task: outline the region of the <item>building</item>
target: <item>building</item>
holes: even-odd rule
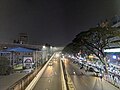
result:
[[[28,44],[28,34],[26,33],[19,33],[19,43],[22,44]]]

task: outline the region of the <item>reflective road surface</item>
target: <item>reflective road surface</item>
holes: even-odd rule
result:
[[[52,64],[53,65],[49,64],[42,76],[37,83],[33,90],[62,90],[61,82],[60,77],[60,62],[57,58],[56,60],[52,60]]]
[[[65,60],[67,61],[64,61],[65,65],[66,68],[75,86],[76,90],[120,90],[103,79],[101,82],[101,79],[98,77],[92,76],[90,72],[85,72],[84,69],[80,69],[80,68],[77,64],[71,63],[73,62],[69,60]]]

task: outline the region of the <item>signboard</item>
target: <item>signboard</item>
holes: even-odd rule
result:
[[[23,59],[24,63],[33,63],[32,57],[24,57]]]
[[[28,68],[32,68],[32,66],[33,62],[32,57],[23,57],[24,65],[24,67]]]

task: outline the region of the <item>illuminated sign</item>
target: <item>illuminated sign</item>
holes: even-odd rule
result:
[[[23,58],[24,62],[25,63],[33,63],[32,57],[25,57]]]

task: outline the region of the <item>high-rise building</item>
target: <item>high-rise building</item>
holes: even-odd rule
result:
[[[19,43],[22,44],[27,44],[28,42],[28,34],[26,33],[19,33]]]

